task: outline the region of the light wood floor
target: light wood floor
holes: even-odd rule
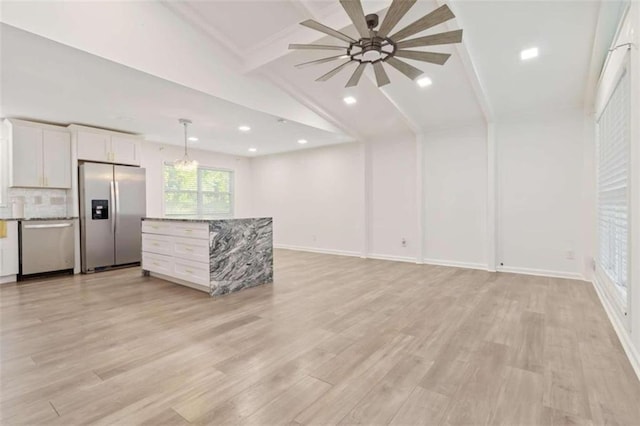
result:
[[[1,423],[38,425],[113,424],[396,424],[501,424],[505,425],[640,424],[640,385],[590,284],[584,282],[284,251],[276,251],[276,283],[217,299],[191,289],[141,276],[138,268],[83,276],[58,278],[0,287]]]

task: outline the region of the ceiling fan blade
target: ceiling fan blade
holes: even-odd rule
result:
[[[326,81],[334,76],[338,73],[345,67],[351,63],[354,62],[350,60],[342,64],[315,80],[318,81]]]
[[[446,44],[459,43],[462,41],[462,36],[463,30],[455,30],[453,31],[445,32],[427,36],[403,41],[397,43],[397,48],[400,49],[413,47],[417,47]]]
[[[367,64],[366,62],[361,62],[358,66],[347,83],[345,87],[350,87],[357,86],[362,75],[365,69]]]
[[[414,80],[418,77],[423,74],[423,71],[409,64],[394,57],[389,57],[384,61],[392,66],[412,80]]]
[[[394,56],[406,58],[420,61],[427,62],[440,65],[444,65],[451,55],[451,54],[428,52],[405,50],[397,50]]]
[[[347,55],[337,55],[339,56],[334,56],[320,59],[302,63],[298,64],[295,65],[296,68],[303,68],[312,65],[324,63],[333,61],[339,59],[346,59],[350,57]]]
[[[381,87],[385,85],[390,83],[389,77],[383,67],[382,62],[383,61],[379,61],[374,63],[373,62],[373,66],[375,74],[377,85],[379,87]]]
[[[369,30],[364,13],[360,0],[340,0],[341,5],[349,16],[354,25],[361,37],[366,38],[370,37]]]
[[[416,0],[393,0],[393,1],[386,14],[384,20],[378,30],[378,36],[385,38],[389,33],[416,2]]]
[[[313,20],[305,20],[299,24],[307,27],[321,32],[349,43],[356,42],[356,40],[342,33]]]
[[[396,42],[397,42],[417,33],[421,32],[436,25],[447,21],[455,17],[455,16],[448,6],[446,4],[417,20],[403,29],[389,37]]]
[[[303,44],[289,44],[289,49],[299,49],[322,50],[342,50],[346,51],[347,47],[342,46],[328,45]]]

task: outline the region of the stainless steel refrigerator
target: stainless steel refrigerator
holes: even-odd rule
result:
[[[82,272],[86,273],[110,267],[139,263],[141,259],[141,218],[146,214],[146,199],[145,168],[86,162],[79,166],[80,217],[81,235],[81,260]]]

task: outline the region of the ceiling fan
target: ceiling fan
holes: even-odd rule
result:
[[[372,64],[378,87],[391,83],[382,63],[390,65],[412,80],[423,74],[421,70],[397,58],[404,58],[442,65],[448,60],[451,54],[409,50],[407,48],[458,43],[462,41],[462,30],[450,31],[411,39],[407,38],[456,17],[446,4],[438,8],[402,29],[390,35],[392,30],[416,2],[416,0],[393,0],[382,23],[378,29],[379,19],[378,14],[369,14],[365,16],[360,0],[340,0],[341,5],[349,16],[360,36],[358,40],[313,20],[307,20],[299,24],[346,42],[349,46],[306,44],[290,44],[288,49],[343,50],[342,54],[295,65],[299,68],[343,59],[348,59],[343,63],[320,77],[315,81],[327,81],[353,62],[359,64],[345,86],[352,87],[357,85],[367,65]]]

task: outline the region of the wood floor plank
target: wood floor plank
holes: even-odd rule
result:
[[[0,423],[5,424],[53,425],[170,424],[354,424],[433,425],[448,424],[633,425],[640,419],[640,385],[592,285],[579,281],[279,250],[275,250],[275,283],[212,300],[206,294],[140,274],[139,267],[86,275],[46,278],[0,286]]]
[[[451,400],[444,395],[429,391],[417,385],[393,418],[389,424],[394,426],[407,425],[435,425],[440,424],[446,411],[445,411]]]
[[[517,368],[507,367],[506,377],[502,382],[500,394],[492,414],[488,423],[494,425],[502,425],[507,426],[528,424],[533,425],[544,424],[547,419],[545,416],[545,411],[542,403],[544,388],[544,376],[540,373],[534,372]]]

